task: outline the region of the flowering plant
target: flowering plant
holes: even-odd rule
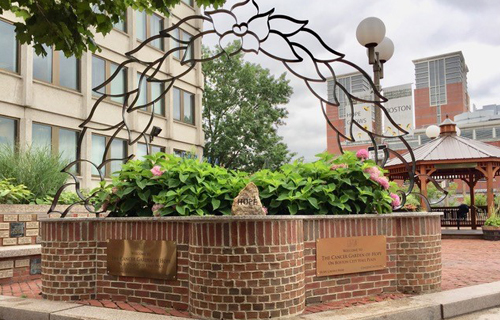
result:
[[[111,216],[215,215],[230,215],[233,200],[249,182],[253,182],[258,186],[262,203],[269,215],[301,214],[305,215],[322,214],[354,214],[391,212],[393,207],[399,206],[399,197],[393,193],[397,189],[396,185],[383,177],[383,171],[370,160],[359,160],[354,153],[347,152],[338,157],[328,154],[320,154],[318,161],[310,163],[297,162],[285,165],[276,171],[262,170],[251,175],[244,172],[232,171],[193,159],[186,159],[162,153],[146,156],[144,161],[134,160],[124,164],[110,185],[102,185],[97,197],[104,208],[111,212]]]

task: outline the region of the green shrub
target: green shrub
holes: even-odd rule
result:
[[[82,201],[78,195],[74,192],[68,191],[63,191],[58,199],[58,204],[67,205],[69,205],[78,202],[82,202]],[[51,205],[54,199],[54,196],[48,195],[43,198],[38,198],[33,201],[36,204]],[[82,193],[84,197],[88,196],[88,192],[86,191],[82,191]]]
[[[13,179],[4,179],[0,181],[0,204],[27,204],[32,197],[32,193],[23,185],[16,185],[12,183]]]
[[[48,148],[41,148],[22,150],[18,148],[13,149],[6,146],[0,146],[0,179],[13,179],[12,182],[16,184],[21,184],[27,187],[33,194],[33,199],[41,199],[49,195],[54,195],[61,185],[63,185],[69,176],[61,171],[67,163],[59,157],[61,156],[52,154]]]
[[[498,216],[494,214],[486,220],[484,224],[485,226],[489,226],[500,227],[500,216]]]
[[[263,204],[268,207],[269,212],[273,214],[345,214],[384,213],[392,211],[391,203],[392,199],[379,183],[375,182],[365,170],[375,166],[374,161],[360,161],[353,153],[349,152],[335,159],[333,155],[325,154],[319,155],[321,160],[311,163],[297,162],[285,165],[275,172],[264,170],[255,173],[251,179],[259,188]]]
[[[252,181],[258,186],[263,205],[267,207],[269,215],[298,214],[317,214],[384,213],[391,212],[393,199],[389,191],[384,188],[370,176],[370,170],[376,167],[372,160],[361,161],[351,152],[334,159],[332,155],[320,154],[320,160],[312,163],[297,162],[285,165],[276,171],[262,170],[250,176],[246,173],[228,170],[192,159],[185,159],[162,153],[152,155],[146,156],[144,160],[133,160],[123,165],[121,169],[110,184],[103,183],[94,200],[105,210],[111,211],[111,216],[192,215],[230,215],[233,200],[248,182]],[[391,183],[390,190],[396,189],[396,185]]]

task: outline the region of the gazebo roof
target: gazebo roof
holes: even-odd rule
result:
[[[455,134],[450,135],[446,134],[439,137],[413,150],[416,162],[427,161],[465,160],[496,158],[500,158],[500,148],[494,146],[483,142],[455,135]],[[399,158],[394,158],[387,162],[386,168],[393,166],[401,165],[402,163]],[[411,157],[409,153],[407,153],[402,156],[406,161],[411,162]]]

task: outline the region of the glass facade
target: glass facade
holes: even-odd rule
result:
[[[151,92],[151,101],[155,101],[157,99],[163,94],[164,88],[164,83],[156,82],[150,82]],[[154,113],[158,115],[165,115],[165,96],[163,95],[158,101],[154,103]]]
[[[4,146],[7,145],[12,147],[13,148],[16,142],[17,134],[17,122],[16,120],[0,116],[0,146]]]
[[[94,91],[93,89],[98,86],[102,84],[106,79],[106,61],[103,59],[99,58],[95,56],[92,56],[92,94],[96,96],[99,96],[105,93],[105,87],[98,90],[98,92]]]
[[[110,159],[119,159],[126,158],[127,156],[127,148],[126,141],[124,140],[115,138],[111,143],[110,150]],[[122,165],[125,161],[115,160],[117,161],[111,161],[110,164],[110,171],[112,174],[115,172],[120,170]]]
[[[0,69],[2,69],[18,73],[18,44],[15,38],[15,27],[11,24],[0,20]]]
[[[45,56],[34,54],[33,59],[33,78],[39,80],[47,82],[52,84],[53,78],[53,73],[52,75],[53,67],[53,56],[52,47],[43,46],[48,55]]]
[[[92,134],[92,153],[91,160],[94,164],[98,166],[102,163],[105,150],[106,146],[106,137],[98,135]],[[93,165],[92,167],[92,175],[99,175],[98,171],[97,170]],[[106,176],[106,167],[101,168],[101,173]]]
[[[429,61],[429,72],[430,104],[432,106],[446,104],[446,84],[445,67],[445,63],[444,59]]]
[[[51,126],[34,123],[33,122],[32,129],[32,148],[40,149],[44,149],[49,148],[47,149],[52,150],[52,128]]]
[[[146,12],[142,11],[143,12],[136,12],[136,34],[137,40],[143,41],[147,39],[147,24],[146,26],[147,21],[147,17]]]
[[[175,51],[173,54],[174,57],[178,59],[183,59],[185,54],[186,54],[186,60],[192,59],[194,57],[194,53],[192,49],[192,47],[187,47],[186,43],[181,43],[174,39],[178,39],[181,41],[186,42],[191,40],[192,36],[192,35],[184,31],[179,29],[176,29],[171,32],[172,34],[172,38],[171,43],[172,49],[175,48],[182,47],[186,47],[188,48],[186,49]],[[187,53],[186,52],[187,49]]]
[[[79,61],[76,57],[72,56],[68,58],[61,52],[59,52],[59,84],[64,87],[76,90],[79,90]]]
[[[68,162],[68,163],[77,160],[78,149],[77,145],[78,137],[78,133],[75,131],[63,129],[59,129],[58,145],[59,149],[59,153],[61,154],[61,158]]]
[[[126,82],[127,70],[126,68],[122,68],[119,72],[119,73],[111,82],[110,93],[113,94],[122,94],[126,92],[127,90]],[[114,73],[118,68],[119,65],[111,62],[110,65],[110,75],[114,74]],[[111,100],[116,102],[123,103],[125,99],[125,97],[111,97]]]
[[[151,33],[150,31],[150,36],[154,36],[159,34],[164,28],[164,19],[161,17],[157,15],[153,14],[150,18],[150,27]],[[164,50],[164,43],[163,38],[158,38],[160,39],[152,40],[151,45],[161,50]]]

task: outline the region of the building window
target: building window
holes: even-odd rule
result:
[[[439,60],[429,61],[429,77],[430,99],[430,105],[433,106],[446,104],[446,85],[445,62],[443,58]]]
[[[194,0],[182,0],[182,2],[192,7],[194,6]]]
[[[75,131],[43,124],[33,123],[32,128],[32,148],[48,148],[54,154],[58,154],[64,162],[70,163],[74,161],[78,158],[78,132]],[[79,165],[75,165],[71,170],[73,172],[78,172]]]
[[[150,37],[157,35],[164,29],[164,18],[156,14],[148,16],[145,11],[140,12],[136,12],[137,40],[144,41]],[[164,43],[163,38],[159,38],[154,40],[150,42],[150,45],[160,50],[164,51]]]
[[[192,39],[192,35],[180,29],[176,29],[172,31],[172,40],[171,42],[172,48],[185,47],[187,46],[187,43],[182,43],[176,40],[177,39],[184,42],[188,42]],[[191,46],[187,47],[187,53],[185,49],[181,50],[178,50],[173,52],[173,56],[179,60],[183,58],[184,54],[186,54],[186,59],[184,60],[189,60],[194,58],[194,53]]]
[[[106,81],[118,68],[119,64],[114,63],[96,56],[92,56],[92,89],[100,85]],[[114,94],[124,94],[127,90],[127,68],[122,68],[119,74],[109,83],[104,87],[96,91],[92,90],[93,95],[98,97],[105,93],[113,95]],[[116,102],[120,103],[124,103],[125,97],[109,97],[110,100]]]
[[[186,123],[195,125],[195,109],[194,94],[188,92],[174,87],[173,93],[174,95],[173,100],[174,106],[173,110],[174,114],[174,119]]]
[[[15,143],[16,145],[17,137],[17,120],[0,116],[0,147],[5,146],[9,146],[10,148],[14,148]]]
[[[125,14],[124,20],[120,19],[120,21],[114,24],[113,27],[113,28],[122,32],[127,33],[127,18]]]
[[[60,51],[53,51],[51,47],[43,46],[47,53],[45,57],[41,55],[34,54],[33,61],[33,77],[38,80],[54,84],[55,85],[61,86],[75,90],[80,90],[80,84],[79,77],[80,71],[80,65],[79,60],[72,56],[68,58]]]
[[[152,106],[154,105],[154,113],[161,116],[165,116],[165,98],[163,94],[165,90],[165,86],[163,82],[147,81],[147,75],[143,79],[141,83],[140,80],[141,76],[140,72],[137,77],[137,83],[139,88],[139,82],[140,86],[139,97],[137,101],[137,106],[145,105],[148,103],[153,102],[155,103],[144,108],[145,111],[151,111]]]
[[[147,145],[144,143],[138,143],[137,146],[137,152],[136,159],[143,159],[148,153],[148,145]],[[149,154],[154,154],[158,152],[165,152],[165,147],[156,146],[152,145],[149,145]]]
[[[19,55],[19,46],[17,41],[15,37],[15,27],[11,24],[4,21],[0,20],[0,69],[2,69],[17,73],[19,68],[18,69]]]
[[[92,134],[92,154],[91,158],[93,163],[98,166],[105,160],[110,159],[123,159],[128,157],[128,151],[127,144],[126,140],[116,138],[112,141],[106,157],[104,157],[106,146],[109,141],[110,137],[107,137],[95,134]],[[127,160],[115,160],[107,163],[101,170],[103,176],[109,176],[113,173],[120,170],[122,165]],[[97,169],[92,165],[92,175],[98,175]]]
[[[175,156],[181,157],[183,158],[194,159],[198,159],[198,157],[194,152],[190,152],[183,150],[178,149],[174,149],[173,151]]]

